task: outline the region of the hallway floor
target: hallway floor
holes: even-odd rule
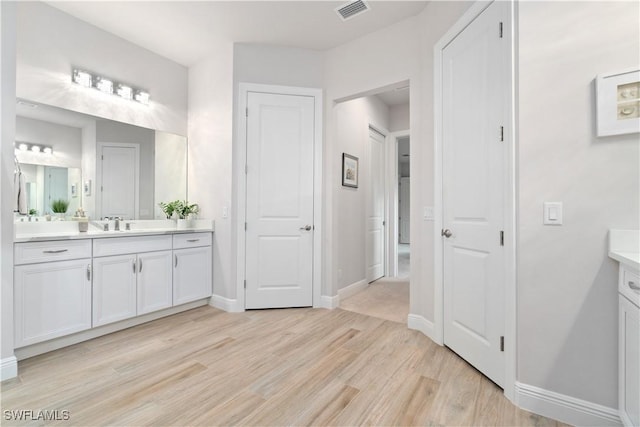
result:
[[[406,324],[409,311],[409,284],[408,277],[403,278],[382,278],[372,283],[365,289],[347,298],[340,302],[340,308],[350,311],[400,323]]]

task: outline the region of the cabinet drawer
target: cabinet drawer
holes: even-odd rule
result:
[[[147,252],[167,250],[171,249],[172,240],[170,235],[158,235],[156,236],[132,237],[119,237],[98,239],[94,239],[93,244],[93,256],[96,257]]]
[[[91,258],[91,240],[86,239],[80,240],[70,240],[50,241],[34,242],[16,243],[14,246],[14,262],[16,265],[29,264],[44,262],[69,260],[87,258]]]
[[[181,249],[185,248],[194,247],[211,246],[212,242],[212,237],[211,233],[206,232],[198,233],[175,234],[173,237],[173,249]]]
[[[619,284],[619,292],[627,298],[636,305],[640,306],[640,284],[640,274],[637,272],[629,269],[622,265],[621,264],[619,275],[620,279]]]

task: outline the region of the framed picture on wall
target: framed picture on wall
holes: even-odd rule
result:
[[[342,185],[347,187],[358,188],[358,163],[359,161],[357,157],[344,153],[342,155]]]
[[[605,136],[636,133],[640,132],[640,70],[634,69],[614,73],[598,75],[596,79],[597,119],[597,136]]]

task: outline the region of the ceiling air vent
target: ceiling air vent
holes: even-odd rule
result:
[[[343,5],[335,9],[335,10],[344,22],[345,21],[354,17],[371,9],[365,1],[361,0],[357,0]]]

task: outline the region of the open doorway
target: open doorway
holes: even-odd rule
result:
[[[398,197],[397,204],[398,208],[397,261],[397,277],[402,278],[409,278],[410,272],[410,219],[411,193],[410,189],[411,185],[410,172],[410,136],[397,138],[397,150],[398,154],[397,158],[398,184]]]
[[[337,221],[341,243],[336,256],[340,308],[400,323],[406,323],[409,312],[409,220],[410,202],[409,145],[409,82],[400,84],[337,103],[334,109],[336,144],[341,152],[359,158],[359,183],[357,188],[349,187],[340,187],[337,211],[350,213]]]

